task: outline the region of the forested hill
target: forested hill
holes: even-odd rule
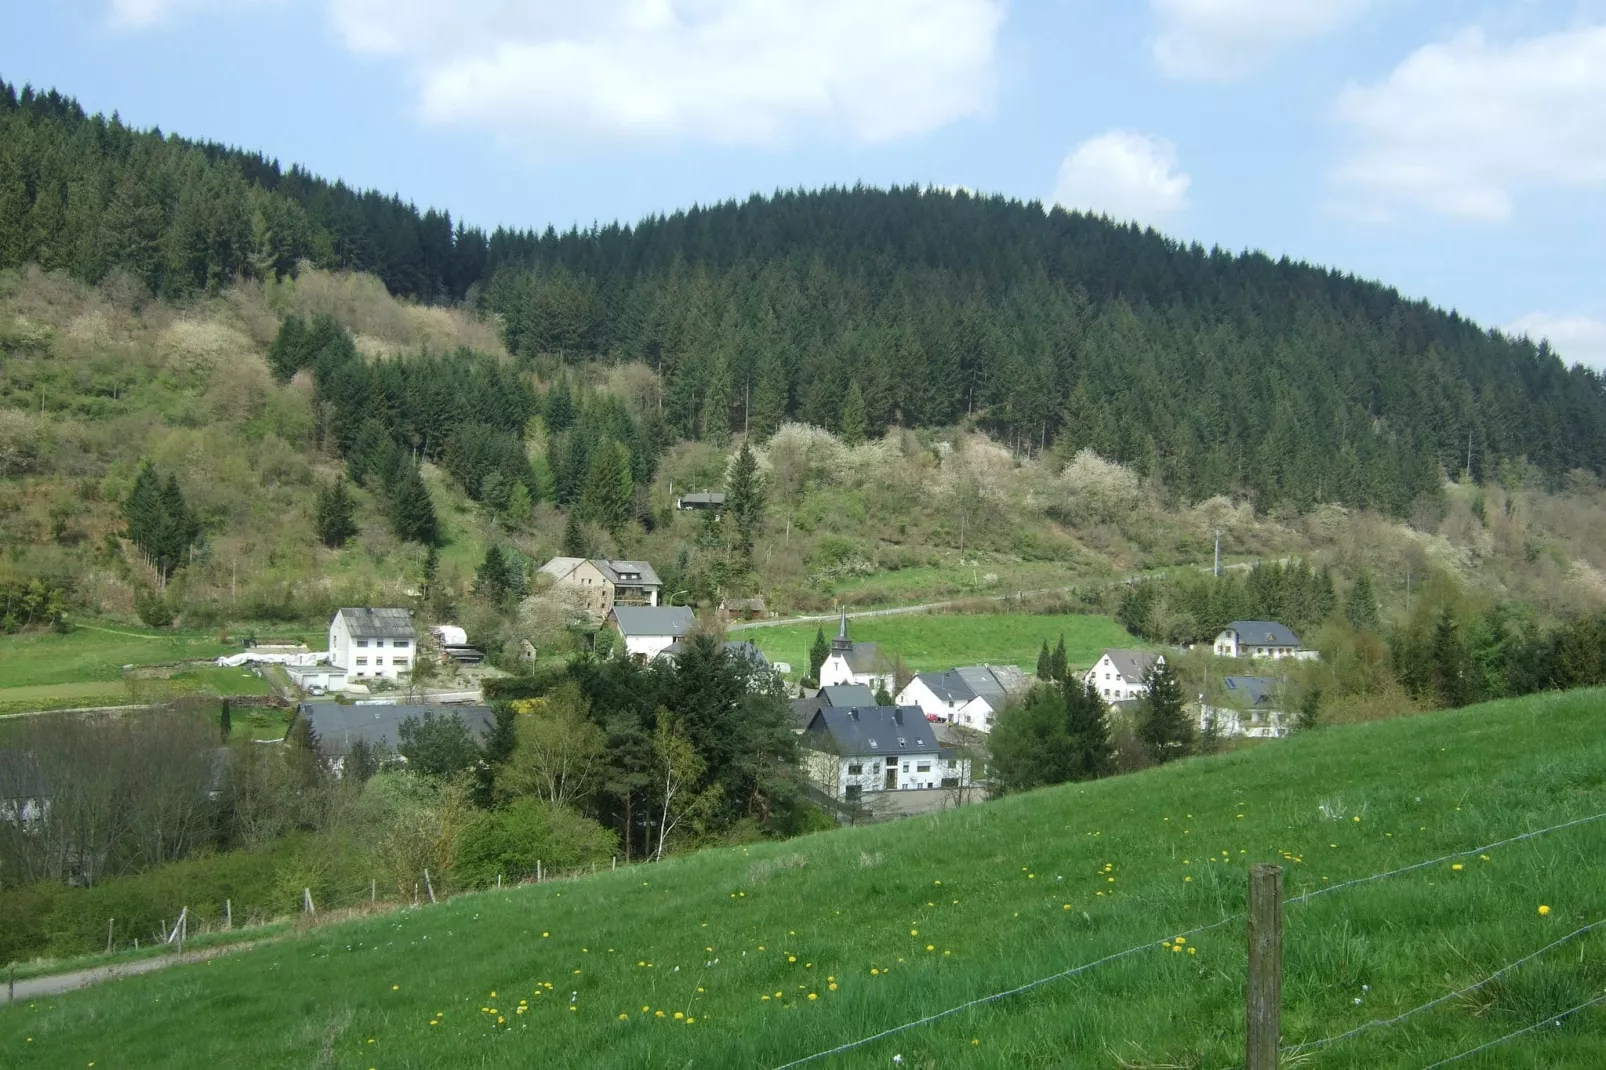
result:
[[[69,98],[0,86],[0,268],[35,262],[95,281],[120,268],[167,296],[293,271],[299,262],[374,272],[396,293],[426,301],[473,300],[501,316],[510,350],[531,361],[641,360],[662,374],[669,431],[718,441],[742,429],[764,434],[789,417],[833,428],[851,439],[895,426],[943,426],[967,417],[1019,448],[1090,449],[1156,477],[1181,498],[1249,492],[1262,507],[1336,501],[1399,512],[1447,475],[1482,479],[1525,460],[1554,481],[1575,467],[1606,473],[1606,393],[1599,375],[1380,286],[1303,264],[1182,245],[1155,233],[1041,205],[915,188],[788,193],[567,234],[477,230],[373,191],[359,192],[255,154],[134,129],[84,111]]]

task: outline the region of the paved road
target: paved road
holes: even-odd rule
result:
[[[1014,599],[1075,591],[1077,586],[1069,586],[1010,592],[1000,594],[968,596],[961,598],[920,604],[869,610],[850,610],[847,614],[849,619],[869,618],[920,613],[950,608],[958,603],[982,600],[1002,602]],[[733,623],[727,626],[727,631],[816,623],[835,622],[840,619],[840,613],[825,614]]]
[[[58,974],[19,980],[12,985],[0,986],[0,1005],[13,1001],[23,1001],[57,995],[103,982],[151,972],[180,963],[194,963],[253,946],[254,942],[213,947],[180,955],[167,955]]]

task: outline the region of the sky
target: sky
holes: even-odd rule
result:
[[[1606,366],[1606,0],[588,0],[57,0],[14,7],[0,42],[0,78],[59,90],[131,124],[239,145],[487,227],[589,226],[777,190],[855,184],[959,187],[1138,220],[1184,240],[1301,259],[1380,281],[1491,326],[1550,340],[1565,361]]]

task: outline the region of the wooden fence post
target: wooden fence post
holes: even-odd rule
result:
[[[1282,968],[1282,868],[1274,864],[1256,863],[1251,866],[1249,886],[1248,964],[1246,1010],[1246,1070],[1276,1070],[1278,1062]]]
[[[432,904],[437,902],[428,870],[426,868],[423,872],[425,886]]]
[[[315,907],[310,892],[310,886],[304,889],[303,903],[305,912],[309,914],[315,914]]]
[[[108,925],[107,953],[111,953],[113,949],[113,938],[114,918],[108,918]]]
[[[226,930],[232,930],[232,903],[231,899],[226,898],[225,903],[225,926]]]

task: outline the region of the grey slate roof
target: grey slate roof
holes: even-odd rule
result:
[[[726,641],[723,646],[728,657],[735,659],[745,659],[756,669],[767,669],[770,665],[768,658],[752,640],[741,640],[739,641]],[[664,650],[660,656],[666,655],[674,657],[682,653],[685,648],[684,639],[677,639]]]
[[[977,693],[957,669],[940,672],[932,672],[917,674],[917,678],[941,701],[962,705],[977,697]]]
[[[662,586],[661,581],[650,564],[643,561],[596,559],[592,562],[608,579],[617,585],[632,586]]]
[[[805,743],[813,749],[845,756],[938,753],[939,746],[932,726],[918,707],[865,706],[848,708],[828,706],[817,710],[804,734]]]
[[[359,739],[373,747],[395,752],[402,723],[410,717],[424,719],[459,715],[475,742],[483,743],[496,722],[494,712],[489,706],[347,705],[327,703],[300,703],[295,718],[306,720],[317,739],[320,752],[329,757],[343,757]]]
[[[1273,707],[1279,696],[1281,681],[1275,678],[1229,676],[1224,678],[1225,693],[1229,703],[1240,705],[1248,709]]]
[[[684,637],[695,623],[695,615],[691,607],[677,606],[639,607],[615,606],[610,614],[625,637],[658,636]]]
[[[722,492],[711,492],[705,491],[691,493],[680,496],[680,502],[697,505],[724,505],[727,496]]]
[[[556,580],[562,580],[575,570],[586,559],[575,557],[560,557],[553,558],[541,566],[537,571],[551,576]]]
[[[862,684],[843,684],[822,688],[812,696],[794,700],[790,703],[794,716],[794,727],[800,730],[806,729],[817,711],[826,707],[867,707],[875,705],[875,698],[870,688]]]
[[[416,634],[410,610],[397,608],[341,608],[338,615],[344,619],[352,638],[414,639]]]
[[[1146,673],[1159,660],[1159,655],[1150,652],[1126,649],[1106,649],[1103,655],[1109,658],[1116,669],[1127,682],[1134,683],[1141,683]]]
[[[852,672],[856,674],[868,674],[880,671],[885,667],[877,644],[868,642],[855,642],[849,650],[836,652],[841,654]]]
[[[1257,645],[1287,647],[1299,647],[1299,641],[1296,635],[1285,626],[1277,622],[1265,621],[1234,621],[1228,625],[1228,630],[1237,632],[1240,645]]]
[[[1025,673],[1013,666],[982,665],[956,668],[952,670],[919,674],[918,678],[941,700],[961,705],[979,697],[996,711],[1002,708],[1010,694],[1024,689],[1030,683]]]

